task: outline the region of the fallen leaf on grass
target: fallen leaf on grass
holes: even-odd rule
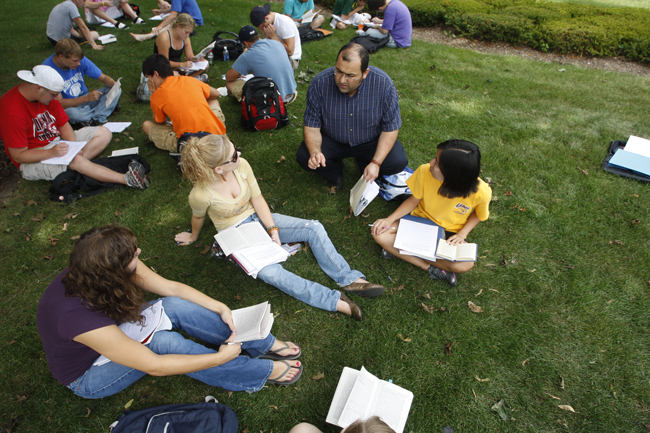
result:
[[[422,296],[425,298],[430,300],[431,298],[431,291],[429,291],[425,293]]]
[[[552,398],[557,400],[561,400],[561,398],[554,396],[548,393],[545,393],[548,395]]]
[[[274,405],[269,405],[266,407],[272,408],[277,412],[279,412],[278,407]]]
[[[69,239],[73,240],[76,240],[80,238],[80,235],[75,235],[77,236],[73,236]]]
[[[300,309],[302,310],[298,310],[295,312],[294,313],[295,316],[297,314],[305,311],[305,309]]]
[[[62,231],[65,232],[67,232],[68,228],[68,223],[64,223]]]
[[[472,391],[475,399],[475,404],[477,401],[477,397],[476,393],[472,387]]]
[[[623,245],[623,242],[619,240],[612,240],[614,241],[610,241],[609,240],[608,245],[616,244],[621,245]]]
[[[51,236],[48,240],[51,242],[52,246],[56,246],[59,239],[55,238]]]
[[[578,169],[586,175],[589,175],[588,171],[584,169],[582,169],[579,167],[577,167]]]
[[[31,205],[37,206],[38,204],[37,202],[33,200],[30,200],[24,203],[26,204],[24,205],[29,206],[33,206]]]
[[[239,295],[234,295],[234,299],[238,301],[239,299],[240,301],[242,297]]]
[[[134,401],[134,399],[129,400],[124,406],[124,409],[129,409],[133,403]]]
[[[53,258],[53,256],[51,255],[44,255],[42,258],[45,260],[51,261]]]
[[[16,401],[19,402],[24,401],[30,396],[27,394],[23,394],[25,395],[17,395],[16,397]]]
[[[88,418],[91,413],[91,409],[90,408],[86,408],[87,410],[86,416],[85,414],[84,417],[87,418]]]
[[[121,211],[115,211],[114,214],[115,216],[119,216],[123,214],[123,212]]]
[[[432,306],[427,306],[426,304],[422,303],[420,305],[424,311],[430,314],[433,314],[434,310]]]
[[[324,372],[319,372],[319,373],[312,377],[311,379],[314,380],[321,380],[325,378]]]
[[[407,342],[411,342],[411,338],[409,337],[405,338],[400,334],[398,334],[398,336],[402,341]]]
[[[475,305],[473,302],[469,301],[468,302],[468,306],[471,311],[475,313],[481,313],[485,311],[482,308],[482,307]]]
[[[640,224],[641,220],[639,219],[635,219],[630,222],[631,225],[635,225]]]
[[[504,196],[512,196],[513,194],[513,192],[511,191],[506,191],[508,192],[504,193]]]
[[[574,409],[569,405],[558,405],[559,408],[564,410],[569,411],[573,413],[576,413]]]
[[[561,375],[560,378],[560,387],[563,391],[565,388],[565,382],[563,377]]]
[[[205,255],[209,250],[210,252],[211,246],[209,245],[207,245],[201,252],[202,255]]]
[[[474,376],[477,381],[482,382],[488,382],[491,380],[488,378],[482,379],[480,378],[476,375]]]
[[[228,398],[231,398],[233,394],[233,391],[228,391]]]
[[[536,272],[536,269],[531,269],[533,270],[529,270],[529,272],[534,273],[532,272]]]
[[[487,263],[489,264],[485,264],[484,266],[489,267],[494,267],[497,265],[493,264]]]
[[[507,407],[504,400],[503,399],[498,402],[498,403],[494,404],[491,408],[492,411],[497,412],[501,419],[505,421],[508,420],[507,409]]]
[[[522,366],[525,367],[529,360],[530,359],[527,359],[522,362]]]
[[[391,292],[393,293],[403,290],[405,287],[405,285],[401,285],[395,288],[391,288]]]
[[[13,213],[13,216],[16,217],[20,217],[21,215],[22,214],[15,212],[17,213]]]
[[[481,295],[483,291],[483,289],[481,289],[475,296],[475,297]]]
[[[79,213],[69,213],[65,215],[65,218],[69,219],[73,219],[77,217]]]
[[[42,214],[37,214],[37,215],[31,218],[30,219],[35,222],[40,222],[45,218],[45,214],[44,214],[40,213]]]
[[[286,158],[283,154],[277,162],[278,163],[280,163],[286,160]]]
[[[452,347],[454,344],[454,342],[450,342],[452,343],[447,343],[445,347],[445,354],[448,356],[452,356]]]

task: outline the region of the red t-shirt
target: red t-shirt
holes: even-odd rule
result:
[[[58,100],[55,99],[47,106],[37,101],[31,103],[21,94],[16,86],[3,95],[0,99],[0,136],[4,143],[6,152],[16,167],[21,166],[13,160],[7,148],[27,148],[32,149],[46,146],[60,135],[59,128],[67,123],[69,118]]]

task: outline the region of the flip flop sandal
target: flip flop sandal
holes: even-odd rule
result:
[[[303,367],[302,363],[299,367],[293,367],[286,361],[279,361],[283,363],[288,367],[277,377],[280,379],[292,368],[298,368],[299,372],[289,381],[283,381],[277,380],[267,379],[266,384],[289,385],[296,383],[301,376],[303,371]]]
[[[286,346],[276,351],[270,351],[259,358],[262,359],[267,359],[279,361],[286,360],[293,360],[298,358],[301,354],[301,350],[298,346],[299,350],[298,354],[292,355],[283,356],[279,354],[279,353],[288,349],[294,349],[285,342],[281,342]]]

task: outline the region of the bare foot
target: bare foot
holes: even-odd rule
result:
[[[273,361],[273,370],[268,380],[280,382],[287,382],[292,380],[300,371],[301,361]],[[287,366],[291,367],[287,371]]]
[[[284,357],[294,356],[300,353],[300,348],[295,344],[291,342],[287,342],[281,341],[276,339],[276,340],[269,353],[273,353],[276,355]]]
[[[130,33],[131,36],[137,41],[145,41],[151,39],[153,36],[153,34],[138,34]]]

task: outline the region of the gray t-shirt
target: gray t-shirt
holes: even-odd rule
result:
[[[53,7],[47,22],[47,36],[55,41],[66,38],[70,38],[73,25],[73,20],[80,17],[79,9],[73,4],[71,0],[67,0]]]
[[[295,93],[297,85],[294,76],[293,70],[285,49],[281,43],[275,40],[267,39],[261,39],[253,44],[251,48],[238,57],[232,67],[234,70],[243,75],[252,74],[257,77],[269,77],[277,84],[283,99],[292,94]]]

